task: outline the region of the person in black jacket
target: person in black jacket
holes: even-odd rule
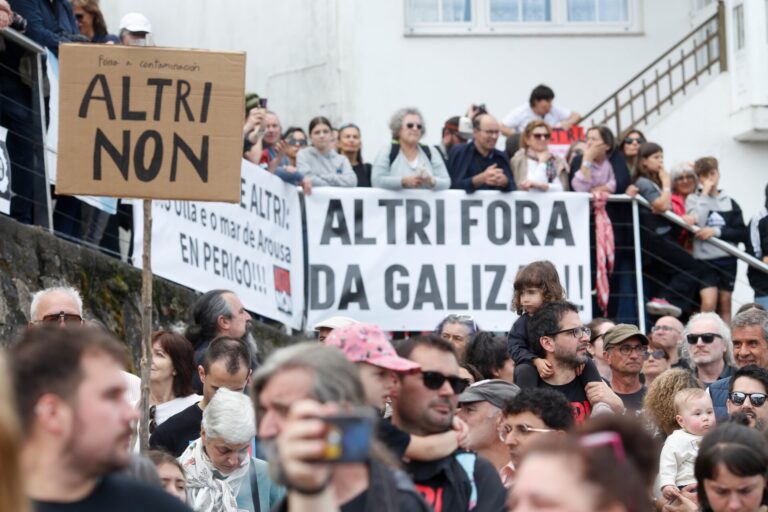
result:
[[[512,191],[516,189],[513,176],[505,153],[495,149],[500,130],[498,121],[489,114],[481,114],[474,117],[473,122],[473,142],[452,147],[449,156],[449,166],[448,171],[450,175],[453,189],[462,189],[469,193],[479,190],[491,190]]]

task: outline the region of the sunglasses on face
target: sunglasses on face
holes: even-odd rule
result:
[[[624,139],[624,143],[627,144],[632,144],[634,143],[641,144],[645,143],[645,139],[638,137],[628,137]]]
[[[644,359],[648,360],[651,356],[652,357],[657,360],[666,359],[667,355],[665,351],[660,349],[655,350],[651,351],[646,351],[643,355]]]
[[[713,333],[702,333],[700,334],[687,334],[687,343],[693,345],[697,344],[700,338],[704,344],[712,344],[715,338],[723,338],[719,334]]]
[[[297,139],[289,138],[287,141],[288,144],[292,146],[306,146],[307,144],[307,140],[305,139]]]
[[[532,133],[532,137],[538,140],[550,140],[551,136],[551,134],[547,133]]]
[[[84,14],[82,13],[77,13],[76,12],[75,17],[77,21],[82,21],[84,18]]]
[[[730,400],[734,405],[739,406],[743,405],[747,397],[748,397],[751,403],[755,407],[759,407],[763,406],[766,400],[767,395],[764,393],[753,393],[735,392],[731,392],[729,395]]]
[[[80,324],[84,321],[81,316],[77,314],[66,313],[62,311],[61,312],[47,315],[43,316],[39,323],[51,323],[55,324],[62,323],[75,325],[76,324]]]
[[[446,376],[438,372],[428,371],[424,371],[421,373],[425,387],[431,390],[437,390],[441,388],[446,381],[448,381],[454,393],[458,395],[464,391],[470,384],[467,379],[463,379],[457,376]]]
[[[420,131],[422,130],[423,126],[422,124],[409,122],[410,123],[405,123],[405,127],[409,129],[414,129],[414,128]]]

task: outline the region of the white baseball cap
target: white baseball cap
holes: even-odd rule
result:
[[[142,32],[151,33],[152,29],[150,21],[143,14],[134,12],[124,15],[120,22],[120,30],[126,29],[130,32]]]
[[[315,324],[312,328],[316,331],[321,328],[325,328],[334,329],[360,323],[358,321],[348,317],[342,316],[333,316]]]

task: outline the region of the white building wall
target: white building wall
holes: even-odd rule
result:
[[[152,20],[157,45],[246,51],[248,55],[247,88],[270,98],[270,108],[281,114],[284,126],[295,123],[304,126],[313,115],[326,114],[335,122],[353,121],[361,126],[368,160],[389,138],[386,121],[394,110],[405,105],[417,105],[425,115],[428,127],[427,142],[437,142],[444,119],[463,112],[470,103],[484,103],[499,117],[527,99],[532,88],[542,82],[556,90],[556,103],[584,113],[691,30],[691,3],[686,1],[644,0],[641,6],[642,35],[602,36],[404,36],[404,0],[373,1],[369,0],[113,0],[101,3],[110,29],[117,33],[120,16],[129,11],[141,11]]]

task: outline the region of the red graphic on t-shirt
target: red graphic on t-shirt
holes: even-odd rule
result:
[[[582,402],[571,402],[571,407],[572,405],[574,419],[576,424],[580,424],[584,422],[590,416],[591,412],[591,404],[587,399]]]
[[[417,491],[421,493],[428,505],[430,505],[434,512],[442,512],[443,502],[443,488],[434,489],[425,485],[415,484]]]

